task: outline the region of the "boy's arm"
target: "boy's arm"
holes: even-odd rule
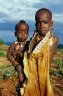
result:
[[[19,64],[15,59],[14,57],[13,59],[12,53],[14,49],[15,45],[14,43],[12,44],[11,44],[7,52],[7,57],[9,61],[14,65],[12,66],[17,66],[15,65]]]
[[[56,37],[54,37],[52,46],[50,48],[50,65],[51,63],[51,62],[56,51],[57,46],[58,42],[58,38]]]

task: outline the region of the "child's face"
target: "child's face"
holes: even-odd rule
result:
[[[28,28],[26,24],[21,24],[17,32],[17,39],[22,42],[25,42],[27,40],[28,36]]]
[[[47,32],[51,29],[52,23],[50,16],[51,15],[47,12],[43,11],[44,12],[40,12],[40,14],[38,16],[38,20],[36,20],[36,27],[37,31],[41,34],[46,35]]]

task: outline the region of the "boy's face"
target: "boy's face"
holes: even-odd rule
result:
[[[52,26],[52,22],[50,16],[51,15],[47,12],[43,11],[44,12],[40,12],[38,15],[38,19],[36,21],[36,28],[40,35],[41,34],[46,35],[46,33],[50,30]]]
[[[21,24],[17,32],[17,39],[22,42],[25,42],[27,40],[28,36],[28,28],[26,24]]]

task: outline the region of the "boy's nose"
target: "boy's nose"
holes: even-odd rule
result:
[[[44,23],[42,21],[40,25],[42,26],[40,27],[44,27]]]

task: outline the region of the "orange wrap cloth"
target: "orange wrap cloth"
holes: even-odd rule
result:
[[[49,78],[49,59],[50,53],[49,55],[50,52],[49,47],[50,37],[50,33],[46,33],[48,34],[44,37],[44,40],[40,41],[40,42],[33,51],[30,57],[31,58],[27,58],[27,53],[24,54],[24,71],[28,79],[27,85],[25,87],[25,91],[24,96],[53,96],[53,93]]]

